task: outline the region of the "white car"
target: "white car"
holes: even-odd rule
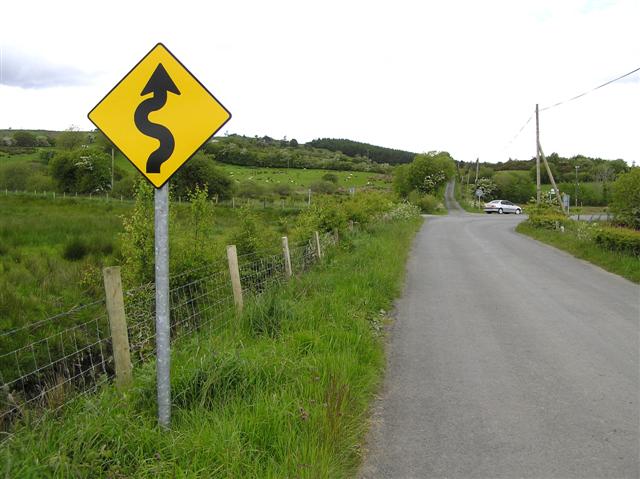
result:
[[[487,214],[492,213],[504,214],[508,213],[521,214],[523,209],[519,206],[509,201],[505,200],[494,200],[484,205],[484,210]]]

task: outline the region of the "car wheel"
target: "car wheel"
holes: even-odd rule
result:
[[[498,211],[499,214],[503,214],[503,209],[501,208],[499,208]]]
[[[516,209],[515,213],[516,215],[520,215],[522,211],[520,210],[522,209]]]

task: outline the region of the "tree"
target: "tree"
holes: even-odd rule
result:
[[[455,175],[456,169],[455,162],[447,152],[431,152],[426,154],[417,155],[412,163],[406,166],[401,166],[396,169],[396,176],[394,180],[394,186],[398,194],[405,197],[413,190],[417,190],[429,194],[433,193]]]
[[[172,178],[171,183],[174,193],[179,196],[185,196],[197,186],[201,189],[206,189],[210,198],[217,195],[221,198],[228,198],[232,196],[233,184],[231,178],[224,172],[215,166],[212,160],[202,153],[198,153],[185,163]]]
[[[16,146],[23,147],[35,147],[38,143],[36,135],[30,132],[20,131],[13,134],[13,139]]]
[[[111,176],[110,157],[99,150],[91,149],[82,149],[73,151],[59,153],[50,161],[49,165],[51,176],[56,180],[59,190],[64,192],[93,193],[107,191],[110,186]]]
[[[640,229],[640,168],[632,168],[629,172],[621,174],[613,184],[610,206],[610,209],[615,216],[615,220],[621,224],[636,229]]]
[[[540,161],[540,172],[541,184],[550,184],[551,182],[547,172],[546,168],[542,159]],[[554,163],[549,163],[549,168],[556,181],[560,180],[559,179],[558,170]],[[535,166],[530,169],[529,173],[531,178],[533,182],[536,182],[536,177],[537,175]]]
[[[529,201],[535,194],[535,184],[531,181],[527,172],[503,171],[496,173],[493,179],[496,186],[496,195],[502,198],[518,203],[524,203]]]
[[[79,147],[85,143],[86,139],[85,134],[79,131],[73,127],[71,127],[58,135],[56,142],[57,146],[65,150],[73,150]]]
[[[335,184],[337,184],[339,180],[338,176],[336,174],[332,173],[327,173],[322,176],[322,180],[334,183]]]

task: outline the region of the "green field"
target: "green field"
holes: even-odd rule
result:
[[[322,180],[322,176],[328,173],[336,175],[338,179],[338,187],[345,189],[366,187],[391,188],[391,180],[390,176],[377,173],[309,169],[244,167],[216,162],[217,166],[229,174],[236,183],[248,180],[267,185],[288,184],[295,190],[308,188],[311,184]]]

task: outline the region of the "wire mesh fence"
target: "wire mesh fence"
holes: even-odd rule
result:
[[[9,435],[15,421],[26,416],[31,411],[58,409],[81,395],[95,390],[103,384],[113,379],[115,372],[112,341],[105,300],[104,298],[51,317],[0,333],[0,435]],[[170,320],[172,341],[223,321],[235,307],[229,271],[226,261],[219,261],[170,276]],[[151,359],[155,351],[155,284],[149,283],[123,292],[131,361],[134,366]],[[281,284],[287,279],[283,252],[239,255],[238,262],[243,293],[248,296],[257,295]],[[294,275],[302,274],[319,260],[317,246],[314,240],[290,247],[291,264]],[[325,251],[336,244],[336,235],[326,234],[319,237],[321,250]]]
[[[0,382],[0,431],[7,431],[15,419],[24,415],[25,411],[39,408],[58,409],[73,395],[94,389],[108,379],[113,373],[113,359],[108,320],[104,300],[80,306],[42,321],[35,322],[0,334]]]

